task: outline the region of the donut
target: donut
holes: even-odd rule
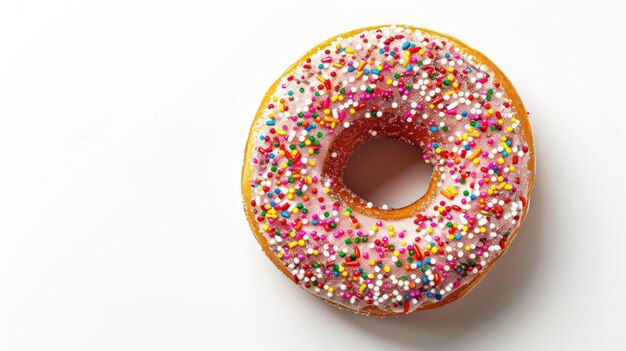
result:
[[[480,281],[507,249],[518,232],[528,211],[535,171],[534,142],[529,116],[516,90],[501,70],[485,56],[453,37],[427,29],[404,25],[384,25],[351,31],[322,42],[294,64],[269,88],[254,118],[245,149],[242,182],[244,210],[251,229],[266,255],[287,277],[310,293],[337,307],[368,315],[383,316],[399,315],[442,306],[463,297]],[[401,140],[422,150],[424,161],[434,168],[426,194],[410,205],[400,208],[375,205],[353,193],[344,183],[343,171],[352,153],[366,142],[380,137]]]

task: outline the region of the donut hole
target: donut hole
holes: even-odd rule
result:
[[[412,204],[425,195],[429,188],[433,172],[432,166],[424,161],[421,149],[404,141],[391,138],[369,140],[353,152],[347,163],[343,173],[343,182],[348,189],[365,201],[376,207],[394,209],[402,208]]]

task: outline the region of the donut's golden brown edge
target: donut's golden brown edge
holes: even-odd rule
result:
[[[267,106],[281,79],[294,70],[305,60],[313,54],[331,44],[336,38],[353,36],[367,30],[374,30],[390,26],[391,25],[379,25],[355,30],[340,34],[321,43],[310,50],[285,71],[269,88],[254,118],[245,149],[242,177],[242,189],[245,213],[251,229],[264,252],[281,271],[291,280],[292,275],[287,269],[270,250],[268,243],[257,227],[255,216],[249,204],[252,198],[250,157],[253,153],[254,144],[253,139],[258,131],[253,127],[257,124],[257,119],[262,117],[262,110]],[[507,98],[511,99],[511,107],[516,114],[516,118],[521,121],[524,139],[529,148],[529,160],[527,166],[530,172],[527,199],[527,204],[524,208],[520,221],[522,224],[527,214],[530,202],[530,197],[534,185],[535,167],[535,160],[534,141],[531,124],[526,110],[515,88],[507,77],[493,62],[480,52],[454,37],[424,28],[406,25],[401,26],[446,39],[452,42],[465,53],[473,56],[475,65],[485,65],[494,72],[496,78],[506,93]],[[485,276],[495,263],[507,250],[521,228],[521,224],[509,237],[506,247],[497,259],[493,261],[470,283],[463,286],[436,303],[428,301],[422,303],[416,311],[431,309],[443,306],[461,298],[471,291]],[[368,215],[383,219],[394,219],[411,216],[418,212],[435,196],[436,188],[431,182],[426,194],[416,202],[406,207],[391,211],[374,208],[368,209]],[[382,317],[400,315],[405,314],[401,312],[384,311],[375,306],[367,306],[359,310],[351,309],[337,303],[325,300],[318,296],[322,300],[341,309],[347,309],[354,312]],[[434,178],[438,174],[433,174]],[[362,206],[358,206],[360,211]]]

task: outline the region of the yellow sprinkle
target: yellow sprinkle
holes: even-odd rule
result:
[[[357,68],[358,71],[361,71],[364,67],[366,63],[366,61],[361,61],[358,67]]]
[[[318,81],[321,81],[319,82],[324,83],[325,81],[325,80],[322,76],[318,75],[316,77]]]
[[[276,133],[280,135],[285,135],[288,133],[285,130],[279,129],[275,131],[277,132]]]
[[[366,287],[367,289],[367,284],[364,283],[360,286],[359,291],[361,294],[365,289]]]
[[[288,244],[289,248],[293,248],[299,244],[295,241],[293,241]]]
[[[499,164],[503,164],[504,163],[504,159],[500,157],[500,159],[499,157],[497,161]]]
[[[512,153],[512,151],[508,145],[504,142],[502,142],[502,145],[506,152],[510,154]]]
[[[389,271],[390,273],[391,268],[389,266],[385,266],[384,265],[383,270],[388,273]]]
[[[363,71],[359,71],[356,76],[356,79],[358,79],[362,77],[363,73]]]
[[[333,287],[329,287],[328,290],[328,292],[333,293],[334,292],[334,288]]]
[[[354,53],[354,49],[352,48],[346,48],[345,51],[347,53]]]
[[[338,63],[333,63],[332,66],[336,68],[342,68],[343,66],[342,64]]]
[[[398,257],[400,254],[401,253],[397,250],[395,250],[393,254],[394,254],[394,256]]]
[[[369,264],[370,266],[374,266],[376,263],[376,261],[372,259],[370,259]]]
[[[458,194],[457,188],[456,190],[454,187],[449,186],[445,189],[449,192],[454,195]]]
[[[470,156],[468,159],[471,161],[475,159],[481,152],[482,151],[481,148],[477,148]]]

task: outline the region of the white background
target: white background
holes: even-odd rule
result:
[[[2,1],[0,7],[0,146],[2,186],[0,220],[0,350],[291,350],[562,349],[625,349],[624,332],[626,328],[624,255],[626,246],[625,217],[625,74],[626,8],[623,1],[458,1],[309,1],[272,2],[186,1]],[[536,138],[538,174],[529,216],[513,246],[479,287],[461,301],[433,311],[383,321],[329,308],[281,275],[263,254],[249,230],[241,206],[239,177],[245,141],[253,115],[266,89],[285,68],[320,41],[347,30],[383,23],[415,24],[455,35],[486,54],[503,69],[515,84],[531,114]]]

